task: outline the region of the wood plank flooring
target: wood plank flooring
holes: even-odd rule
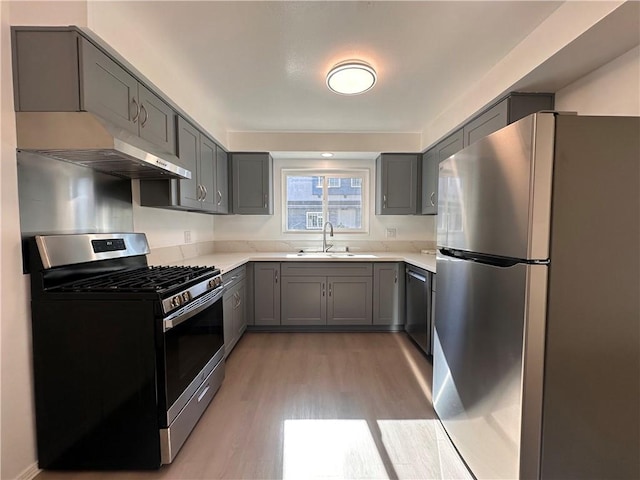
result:
[[[431,365],[403,333],[246,333],[226,361],[226,377],[219,391],[173,463],[153,472],[42,472],[35,478],[39,480],[166,479],[288,479],[311,478],[334,479],[343,478],[428,479],[471,478],[438,422],[431,404]]]

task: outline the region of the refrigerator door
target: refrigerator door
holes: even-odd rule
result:
[[[437,259],[438,288],[436,294],[433,389],[434,407],[451,439],[477,479],[536,478],[539,461],[545,304],[547,265],[516,264],[510,267],[501,267],[439,255]]]
[[[439,171],[438,222],[437,242],[438,246],[499,256],[523,259],[545,260],[549,258],[549,234],[555,117],[553,113],[539,113],[524,118],[478,141],[440,163]]]

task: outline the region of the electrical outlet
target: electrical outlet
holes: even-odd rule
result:
[[[191,243],[191,231],[187,230],[188,231],[184,231],[184,241],[186,244]]]
[[[396,228],[386,228],[386,237],[389,238],[395,238],[397,233]]]

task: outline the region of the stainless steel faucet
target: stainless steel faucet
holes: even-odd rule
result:
[[[323,228],[322,245],[322,251],[324,252],[328,252],[328,250],[334,245],[332,244],[327,244],[326,241],[327,226],[331,227],[330,228],[330,232],[329,233],[330,237],[334,236],[333,226],[331,222],[328,221],[324,224]]]

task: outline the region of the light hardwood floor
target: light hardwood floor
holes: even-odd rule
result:
[[[431,402],[431,365],[403,333],[246,333],[227,360],[226,377],[219,391],[173,463],[154,472],[43,472],[37,476],[37,480],[166,479],[253,479],[364,478],[413,479],[471,478],[450,443],[436,418]]]

